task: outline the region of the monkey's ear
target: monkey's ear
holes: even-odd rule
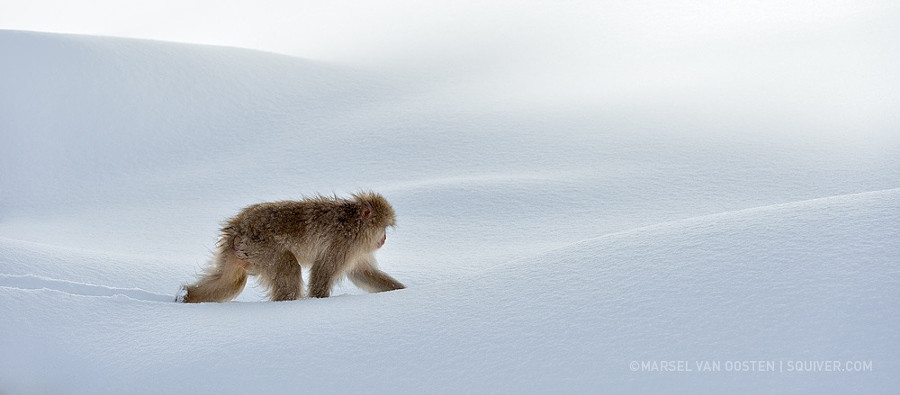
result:
[[[367,205],[364,205],[361,214],[361,218],[365,220],[369,220],[373,218],[374,214],[374,213],[371,207]]]

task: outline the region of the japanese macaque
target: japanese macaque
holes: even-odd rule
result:
[[[304,288],[301,266],[310,269],[309,290],[308,297],[327,298],[335,282],[346,276],[357,286],[369,292],[381,292],[405,288],[402,284],[377,268],[374,252],[386,242],[386,228],[395,226],[395,214],[390,204],[379,193],[361,192],[348,199],[322,197],[257,204],[246,208],[225,223],[218,244],[218,253],[196,284],[183,286],[176,301],[189,303],[202,302],[224,302],[232,300],[244,289],[248,274],[257,275],[261,284],[267,287],[270,300],[276,301],[294,300],[304,296]]]

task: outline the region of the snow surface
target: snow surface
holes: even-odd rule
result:
[[[900,115],[899,35],[882,35],[897,26],[880,19],[820,32],[792,32],[788,43],[750,42],[703,57],[667,58],[643,69],[615,59],[595,75],[571,74],[565,59],[507,72],[445,74],[435,65],[406,74],[318,62],[244,49],[0,30],[0,338],[0,393],[210,393],[287,392],[458,393],[462,392],[691,393],[894,393],[900,382],[900,319]],[[193,280],[211,254],[219,222],[251,203],[320,193],[345,195],[360,189],[379,190],[394,204],[399,223],[378,255],[382,268],[409,286],[405,290],[369,295],[343,283],[329,299],[271,303],[252,285],[234,303],[190,305],[171,303],[180,284]],[[694,363],[704,361],[836,361],[871,361],[871,372],[698,372]],[[631,363],[685,360],[692,372],[631,371]]]

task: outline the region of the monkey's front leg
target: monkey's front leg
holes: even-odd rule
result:
[[[377,268],[377,261],[373,255],[369,255],[359,261],[354,269],[348,274],[348,278],[358,287],[368,292],[382,292],[400,289],[404,289],[405,286],[386,273]]]
[[[405,289],[404,285],[384,272],[372,266],[365,266],[349,273],[348,278],[358,287],[368,292],[382,292],[400,289]]]

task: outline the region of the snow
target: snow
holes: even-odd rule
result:
[[[0,31],[0,306],[0,393],[244,393],[248,392],[501,393],[670,393],[674,392],[889,393],[896,391],[900,337],[896,331],[900,290],[900,164],[898,44],[889,15],[804,28],[757,41],[731,37],[679,57],[662,52],[654,65],[642,52],[605,44],[620,55],[594,71],[573,61],[574,44],[510,64],[445,73],[447,65],[430,61],[397,73],[358,64],[338,64],[236,48],[65,34]],[[399,219],[378,256],[381,267],[409,288],[375,295],[341,283],[332,298],[271,303],[252,285],[233,303],[190,305],[173,303],[179,284],[193,280],[211,254],[220,222],[248,204],[320,193],[346,195],[361,189],[377,190],[393,203]],[[790,372],[784,366],[797,361],[863,361],[873,368],[858,372]],[[633,371],[632,364],[681,362],[692,371]],[[724,371],[735,362],[770,361],[777,371]],[[699,372],[697,362],[720,362],[723,371]],[[649,39],[634,32],[631,43]]]

